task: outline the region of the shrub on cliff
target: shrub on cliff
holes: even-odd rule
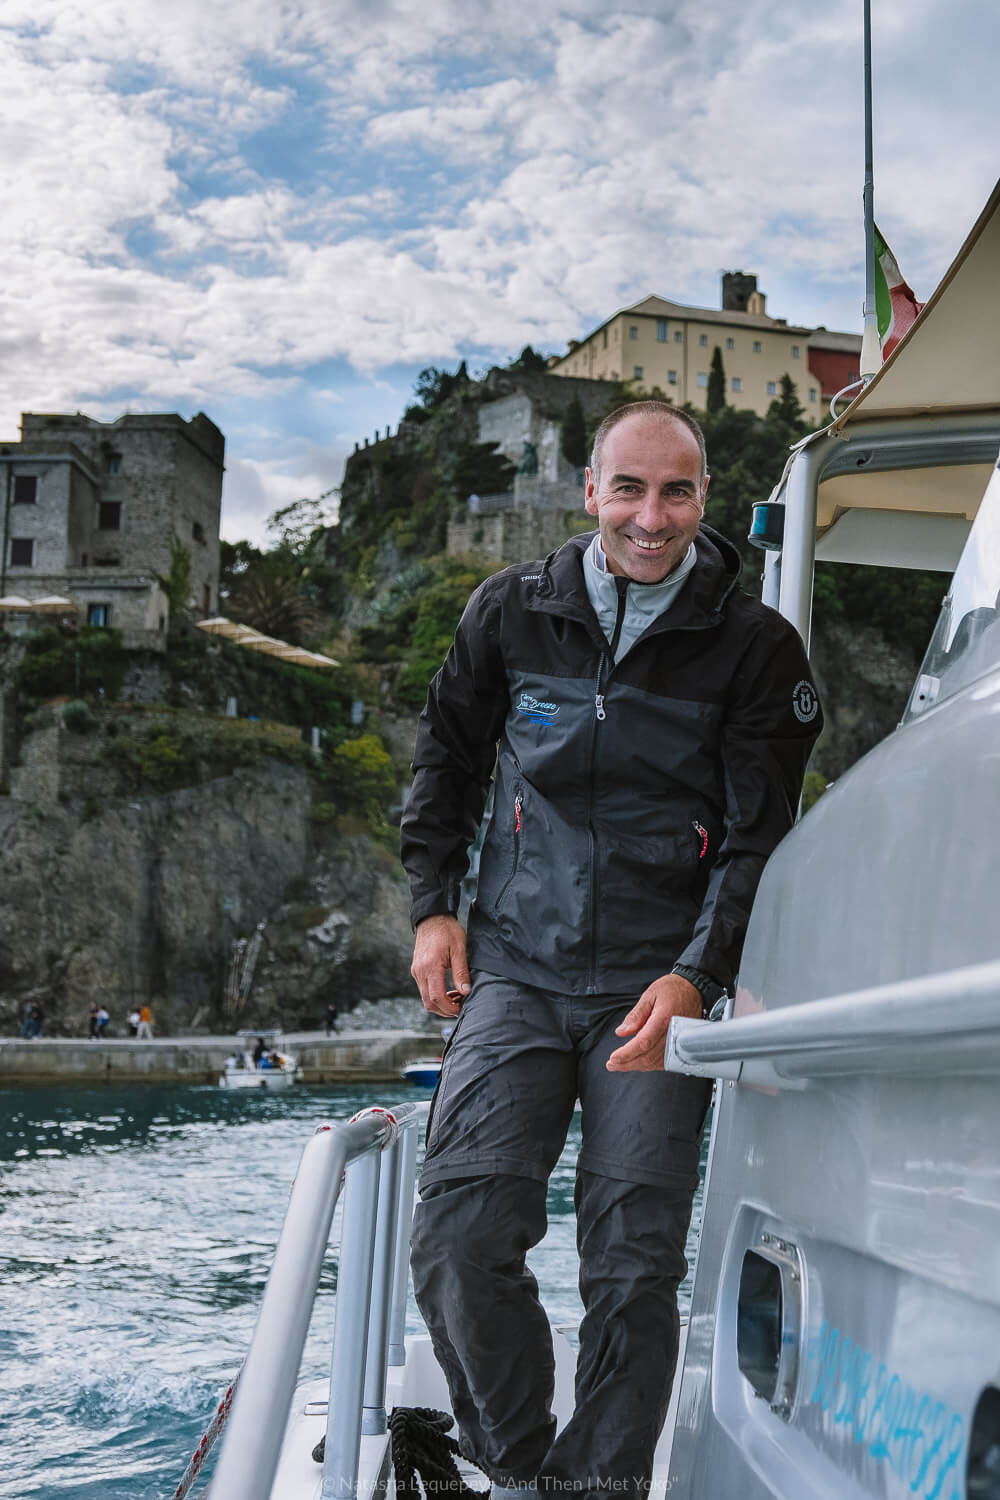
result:
[[[366,734],[337,746],[327,758],[326,770],[334,802],[340,814],[352,814],[371,826],[384,824],[386,808],[395,794],[396,780],[390,757],[378,736]]]
[[[119,696],[128,664],[128,655],[123,645],[120,631],[97,626],[85,626],[73,634],[65,634],[54,626],[29,635],[25,640],[25,654],[16,669],[15,678],[25,708],[29,708],[49,698],[70,694],[75,696],[96,695],[113,700]]]
[[[432,580],[421,590],[409,615],[407,636],[403,636],[403,668],[397,684],[397,696],[406,706],[418,708],[423,706],[430,680],[439,669],[452,642],[457,625],[471,593],[489,572],[488,568],[473,568],[458,558],[443,557],[435,560],[430,570]]]

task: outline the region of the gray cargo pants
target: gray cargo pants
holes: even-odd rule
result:
[[[551,994],[480,972],[450,1038],[428,1126],[427,1150],[413,1232],[412,1263],[417,1302],[448,1382],[463,1452],[500,1484],[537,1479],[555,1496],[645,1495],[655,1446],[667,1409],[676,1364],[679,1327],[675,1292],[686,1271],[684,1248],[698,1172],[700,1138],[710,1094],[709,1082],[661,1073],[608,1073],[605,1060],[622,1041],[613,1032],[637,997],[574,997]],[[524,1256],[546,1233],[546,1182],[563,1148],[577,1095],[582,1105],[582,1135],[575,1194],[583,1317],[577,1363],[574,1416],[558,1436],[551,1412],[554,1366],[550,1330]]]

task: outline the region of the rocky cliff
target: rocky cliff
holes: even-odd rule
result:
[[[356,997],[398,994],[411,989],[406,891],[394,855],[367,835],[341,835],[315,820],[310,771],[271,759],[194,785],[154,794],[98,797],[72,785],[77,735],[51,726],[25,738],[19,783],[0,802],[0,1032],[16,1031],[25,1002],[38,1001],[52,1033],[80,1033],[92,998],[106,1004],[119,1036],[128,1010],[149,1000],[160,1032],[280,1022],[289,1028],[318,1024],[331,999],[346,1008]],[[239,998],[240,975],[252,980],[248,997]]]

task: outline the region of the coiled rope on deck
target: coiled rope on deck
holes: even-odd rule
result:
[[[396,1407],[388,1419],[396,1495],[399,1500],[422,1500],[421,1485],[424,1497],[439,1493],[465,1500],[482,1500],[482,1493],[465,1484],[457,1468],[454,1457],[461,1456],[458,1442],[447,1434],[455,1421],[449,1413],[429,1408]],[[324,1462],[325,1436],[311,1452],[317,1463]]]

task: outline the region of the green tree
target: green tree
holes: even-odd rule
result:
[[[314,601],[303,592],[302,567],[294,556],[280,550],[262,556],[235,579],[226,604],[233,618],[267,634],[297,645],[315,641],[319,626],[319,614]]]
[[[530,344],[522,349],[518,358],[510,363],[507,368],[512,371],[544,373],[548,367],[546,358],[535,351]]]
[[[563,416],[561,424],[561,450],[567,462],[578,468],[586,465],[588,460],[588,450],[586,424],[582,407],[578,396],[574,395]]]
[[[454,470],[454,487],[457,498],[464,501],[471,493],[486,494],[504,493],[512,489],[516,468],[499,449],[499,444],[491,443],[468,443],[459,450]]]
[[[726,406],[726,391],[725,374],[721,349],[717,344],[713,350],[708,381],[707,394],[707,412],[714,415]]]
[[[415,382],[414,393],[423,407],[429,410],[435,410],[442,406],[448,399],[470,383],[466,362],[462,360],[456,372],[452,374],[438,367],[427,367],[420,371]]]
[[[796,385],[787,371],[781,378],[779,395],[769,405],[766,420],[785,437],[790,445],[805,435],[809,429],[804,410],[799,400]]]
[[[318,531],[322,531],[333,522],[329,501],[337,492],[336,488],[331,488],[315,498],[302,498],[278,509],[268,519],[266,526],[267,532],[276,538],[278,547],[297,553],[305,550]]]

